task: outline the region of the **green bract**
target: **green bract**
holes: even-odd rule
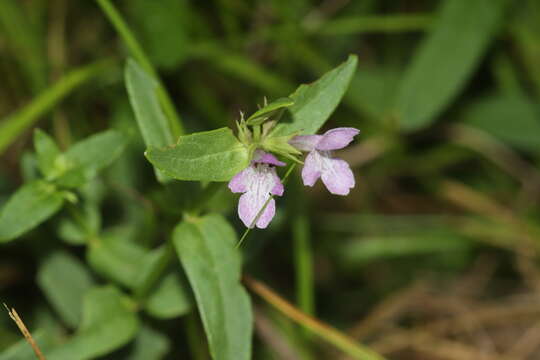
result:
[[[233,134],[229,128],[222,128],[212,131],[202,132],[180,137],[176,145],[164,148],[149,148],[145,154],[149,161],[157,168],[173,178],[180,180],[205,181],[228,181],[237,173],[245,168],[249,162],[248,150]]]

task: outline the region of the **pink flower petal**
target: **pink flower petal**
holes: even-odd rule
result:
[[[255,156],[254,154],[253,162],[258,163],[264,163],[273,165],[278,166],[283,166],[287,165],[283,162],[279,161],[276,157],[271,154],[270,154],[259,149],[255,151]]]
[[[272,175],[274,179],[274,186],[270,192],[271,194],[279,196],[282,196],[284,191],[284,187],[282,183],[281,184],[281,180],[278,176],[275,169],[272,169]]]
[[[271,199],[259,218],[255,224],[253,224],[256,217],[259,212],[264,206],[269,197],[269,193],[265,196],[259,196],[251,191],[242,195],[239,200],[238,213],[240,218],[246,227],[251,228],[255,225],[259,228],[266,228],[274,216],[275,214],[275,203],[274,199]]]
[[[242,193],[247,191],[246,177],[246,173],[249,172],[248,167],[235,175],[230,181],[228,185],[229,189],[234,193]]]
[[[309,186],[313,186],[321,175],[321,163],[320,159],[321,155],[317,150],[313,150],[306,157],[304,162],[304,166],[302,170],[302,177],[304,185]]]
[[[338,128],[332,129],[328,131],[323,135],[321,140],[316,144],[316,149],[321,150],[334,150],[343,148],[347,146],[354,138],[359,133],[359,129],[351,128],[344,127],[342,128]]]
[[[307,152],[311,151],[315,149],[317,144],[322,138],[324,136],[318,135],[298,135],[300,136],[296,136],[289,141],[289,144],[301,151],[305,151]]]
[[[256,225],[258,228],[263,229],[267,227],[275,215],[276,208],[275,207],[275,200],[271,199],[268,203],[266,207],[261,215],[257,221]]]
[[[325,165],[322,174],[322,180],[330,193],[337,195],[348,195],[350,191],[355,185],[355,178],[347,162],[340,159],[327,158],[325,161]]]

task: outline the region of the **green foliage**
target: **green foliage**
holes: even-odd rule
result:
[[[48,135],[44,132],[37,128],[34,132],[34,147],[36,152],[38,164],[41,172],[47,179],[54,178],[56,170],[56,160],[60,154],[60,150],[53,139]]]
[[[432,123],[459,93],[478,64],[493,38],[494,33],[499,29],[507,0],[480,0],[472,2],[465,0],[444,1],[431,33],[420,46],[406,71],[397,95],[395,106],[400,125],[404,130],[417,130],[425,127]]]
[[[326,74],[314,83],[307,85],[302,85],[289,97],[294,100],[294,104],[288,108],[292,119],[290,124],[282,123],[276,129],[276,134],[286,135],[298,132],[302,134],[314,134],[322,127],[339,103],[344,95],[356,69],[358,60],[356,56],[351,55],[346,62]]]
[[[0,243],[12,240],[32,229],[56,213],[61,207],[64,202],[64,194],[53,185],[40,180],[37,180],[26,184],[15,192],[3,207],[0,213]]]
[[[89,138],[77,143],[67,150],[59,161],[63,169],[62,173],[56,181],[63,186],[70,187],[78,187],[93,179],[97,174],[101,170],[113,162],[121,153],[126,145],[126,141],[124,137],[120,132],[113,130],[109,130],[89,137]]]
[[[493,95],[481,99],[471,105],[467,110],[463,116],[463,122],[481,129],[491,134],[504,142],[524,150],[534,152],[540,149],[540,119],[539,121],[540,109],[535,104],[523,97],[517,95],[513,96]]]
[[[388,352],[388,359],[441,357],[441,347],[393,340],[415,338],[419,329],[452,316],[463,318],[509,299],[513,311],[526,303],[515,303],[515,288],[527,294],[539,247],[540,131],[540,3],[536,0],[466,0],[408,1],[407,6],[393,0],[343,1],[218,1],[159,0],[31,1],[1,0],[0,13],[0,301],[17,310],[48,360],[118,359],[123,360],[197,359],[332,359],[347,356],[360,360],[384,358],[357,341],[362,338]],[[314,134],[336,127],[355,127],[362,131],[349,148],[326,154],[349,162],[357,183],[347,197],[329,195],[319,183],[312,189],[301,185],[304,155],[288,142],[298,134]],[[288,164],[275,170],[285,185],[283,196],[275,197],[276,215],[268,229],[246,231],[237,217],[238,197],[247,200],[268,185],[253,180],[246,195],[233,194],[224,183],[249,165],[257,149],[264,149]],[[535,328],[534,317],[525,317],[517,323],[510,321],[461,334],[459,328],[437,334],[437,344],[465,345],[472,357],[485,338],[496,338],[500,349],[515,349],[525,328]],[[0,318],[0,360],[35,360],[32,350],[6,312]],[[417,311],[418,281],[422,297],[434,305]],[[448,308],[448,299],[469,306]],[[90,58],[97,62],[78,67]]]
[[[169,319],[177,317],[185,314],[191,310],[191,301],[188,290],[185,285],[185,280],[180,277],[177,272],[171,272],[165,276],[148,297],[145,308],[148,313],[156,318]]]
[[[202,218],[182,222],[174,229],[173,240],[179,258],[186,273],[194,293],[207,336],[212,357],[217,360],[241,360],[250,359],[251,354],[252,318],[251,304],[248,296],[239,282],[240,278],[241,259],[239,251],[235,247],[237,239],[234,229],[221,217],[217,215],[209,215]]]
[[[77,327],[80,322],[82,311],[83,296],[93,285],[93,279],[84,265],[79,260],[68,253],[60,251],[51,254],[44,260],[39,269],[37,277],[37,282],[42,290],[61,318],[66,324],[73,328]]]
[[[245,168],[248,164],[248,149],[238,141],[229,128],[223,128],[215,130],[197,133],[180,137],[174,146],[160,149],[156,148],[149,148],[145,154],[148,160],[157,168],[169,176],[179,180],[206,181],[228,181],[237,173]]]
[[[104,355],[122,346],[134,338],[139,328],[139,321],[133,307],[120,291],[111,286],[92,289],[84,294],[82,322],[75,335],[68,340],[68,342],[46,354],[48,360],[78,360],[89,359]]]

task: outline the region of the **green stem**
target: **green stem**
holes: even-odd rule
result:
[[[175,139],[184,133],[183,127],[180,117],[175,108],[171,99],[159,77],[157,72],[138,41],[122,16],[109,0],[96,0],[98,4],[101,8],[123,40],[128,50],[135,59],[158,83],[157,94],[164,111],[168,118],[170,127]]]
[[[38,121],[40,117],[46,113],[67,95],[77,87],[80,86],[100,73],[111,65],[111,61],[100,61],[93,64],[77,69],[73,70],[63,77],[57,82],[46,90],[41,93],[22,109],[9,116],[0,122],[0,154],[24,131]]]

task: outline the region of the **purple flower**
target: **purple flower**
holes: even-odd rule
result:
[[[331,151],[344,148],[348,145],[359,132],[359,130],[354,128],[336,128],[328,131],[323,135],[313,135],[297,136],[290,140],[290,144],[302,151],[309,151],[304,163],[302,171],[302,177],[304,185],[309,186],[313,186],[320,177],[327,188],[332,194],[341,195],[345,195],[349,194],[350,189],[355,186],[355,181],[354,176],[347,162],[343,160],[331,157]]]
[[[262,229],[267,227],[275,214],[275,200],[271,198],[255,225],[254,223],[255,218],[271,196],[271,194],[280,196],[284,193],[284,188],[276,172],[275,166],[285,166],[285,163],[278,160],[272,155],[261,150],[256,150],[254,158],[250,165],[232,178],[228,185],[230,189],[233,193],[243,193],[239,199],[238,212],[240,218],[247,228],[255,226]]]

